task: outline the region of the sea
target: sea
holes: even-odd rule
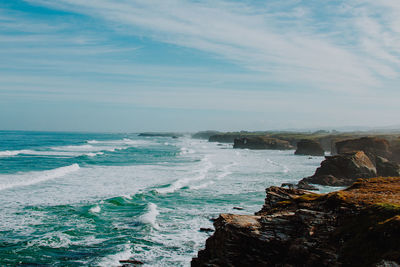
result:
[[[211,143],[206,140],[192,139],[189,135],[175,139],[168,137],[142,137],[135,133],[89,133],[0,131],[0,266],[121,266],[120,260],[134,259],[143,262],[143,266],[190,266],[190,261],[204,245],[211,232],[201,232],[199,228],[213,228],[212,219],[217,218],[220,213],[251,214],[261,209],[265,198],[265,189],[270,186],[278,186],[284,183],[295,183],[302,178],[313,174],[324,157],[295,156],[293,151],[233,149],[232,144]],[[321,191],[328,191],[333,189],[320,187]]]

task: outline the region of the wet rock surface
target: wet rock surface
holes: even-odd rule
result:
[[[206,242],[206,248],[198,253],[197,257],[192,260],[192,266],[371,266],[382,266],[382,263],[400,264],[400,177],[360,179],[347,189],[327,194],[316,194],[303,190],[290,188],[272,187],[267,189],[267,195],[263,208],[254,215],[244,215],[222,214],[214,223],[216,231]]]

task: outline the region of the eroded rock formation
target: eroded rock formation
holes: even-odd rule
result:
[[[333,156],[326,156],[324,161],[322,161],[321,165],[316,171],[314,175],[303,179],[302,181],[307,183],[324,185],[337,186],[347,186],[352,184],[356,179],[361,178],[371,178],[377,176],[377,171],[375,166],[370,159],[365,153],[361,151],[357,151]]]
[[[313,140],[303,139],[297,143],[297,148],[295,152],[296,155],[303,155],[320,156],[324,156],[324,150],[319,142]]]
[[[254,215],[243,215],[221,214],[214,224],[216,231],[206,242],[206,248],[198,253],[198,257],[192,260],[192,266],[324,266],[397,266],[400,262],[400,177],[394,178],[382,178],[360,179],[348,189],[323,195],[311,193],[303,190],[274,187],[267,188],[267,196],[263,208]]]
[[[238,148],[259,149],[265,149],[284,150],[293,149],[293,148],[288,141],[280,140],[275,138],[271,138],[264,136],[256,136],[252,137],[246,137],[238,138],[234,140],[234,148]]]

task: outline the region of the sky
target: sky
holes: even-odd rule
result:
[[[386,127],[400,124],[400,0],[303,0],[230,0],[85,0],[0,0],[0,130],[100,131],[127,132],[149,131],[250,130],[329,128],[348,126]]]

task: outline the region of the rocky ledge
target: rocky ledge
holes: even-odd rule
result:
[[[303,190],[290,188],[272,187],[267,189],[267,195],[263,208],[254,215],[221,214],[214,224],[215,232],[206,242],[206,248],[198,253],[198,257],[192,260],[192,266],[346,266],[398,266],[400,262],[400,177],[360,179],[347,189],[327,194],[316,194]]]

